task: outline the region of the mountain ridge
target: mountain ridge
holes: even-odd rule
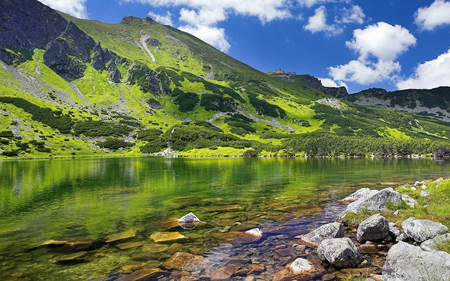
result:
[[[345,88],[325,88],[317,78],[307,75],[297,75],[293,73],[263,73],[222,53],[194,36],[171,27],[162,25],[149,18],[125,17],[120,23],[112,24],[74,18],[66,14],[54,11],[35,0],[5,0],[0,6],[0,13],[5,20],[0,22],[0,27],[14,36],[0,39],[0,151],[3,157],[17,156],[22,158],[124,155],[146,155],[170,148],[186,155],[299,155],[319,153],[368,154],[363,148],[315,152],[298,146],[296,140],[311,136],[336,135],[344,140],[348,137],[367,138],[367,142],[379,143],[383,139],[394,141],[418,139],[429,145],[440,146],[450,137],[447,123],[422,116],[416,117],[408,114],[357,105],[346,100],[349,96]]]

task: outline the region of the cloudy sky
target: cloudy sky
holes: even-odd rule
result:
[[[77,17],[97,20],[110,23],[118,23],[125,16],[150,17],[163,24],[167,24],[193,34],[233,57],[261,71],[268,71],[280,68],[286,71],[294,71],[298,74],[309,74],[322,79],[323,84],[327,86],[345,85],[351,94],[367,88],[379,87],[391,90],[414,88],[431,88],[445,85],[450,87],[450,0],[255,0],[39,0],[45,4]]]

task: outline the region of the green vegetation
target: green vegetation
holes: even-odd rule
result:
[[[118,124],[110,123],[102,121],[87,120],[85,121],[81,121],[76,123],[74,127],[74,132],[77,136],[82,135],[89,137],[93,137],[110,136],[120,137],[127,134],[133,130],[129,127]]]

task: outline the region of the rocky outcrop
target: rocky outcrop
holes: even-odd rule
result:
[[[320,259],[328,262],[332,265],[340,268],[353,267],[359,264],[362,258],[362,257],[354,243],[348,238],[335,238],[322,241],[317,250]]]
[[[384,239],[388,235],[389,229],[389,224],[386,218],[379,214],[375,214],[359,224],[357,231],[357,240],[362,243],[368,241],[379,241]]]
[[[331,223],[321,226],[318,228],[301,237],[301,240],[306,243],[316,247],[320,244],[323,240],[333,238],[340,238],[344,237],[345,231],[345,230],[342,224],[337,222],[333,222],[335,223]]]
[[[389,250],[383,269],[383,280],[389,281],[406,280],[450,280],[450,254],[441,251],[429,252],[424,251],[419,247],[408,244],[404,242],[399,242]]]
[[[448,228],[441,223],[435,222],[428,220],[421,220],[411,217],[404,221],[403,221],[401,225],[403,229],[405,234],[410,238],[419,243],[420,243],[433,238],[439,235],[444,234],[449,232]]]
[[[370,192],[367,196],[363,197],[349,204],[346,209],[339,218],[341,219],[348,213],[352,212],[356,214],[360,214],[364,209],[370,212],[375,211],[381,211],[386,207],[386,203],[391,202],[395,204],[399,204],[403,202],[402,197],[399,193],[395,191],[391,188],[387,188],[374,193]]]
[[[340,201],[349,202],[353,202],[361,198],[366,197],[379,191],[375,190],[371,190],[368,188],[362,188],[343,199]]]

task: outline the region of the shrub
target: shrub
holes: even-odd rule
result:
[[[137,136],[138,141],[139,140],[146,141],[153,141],[159,138],[159,136],[163,134],[163,131],[159,129],[145,129],[147,130],[140,131]]]
[[[3,151],[2,154],[3,156],[12,157],[18,156],[19,152],[18,150],[13,150],[9,151]]]
[[[128,142],[126,142],[121,139],[112,138],[108,138],[106,141],[100,142],[97,143],[98,146],[109,149],[116,150],[120,148],[124,148],[128,147],[133,146],[133,144]]]
[[[14,135],[12,131],[1,131],[0,133],[0,137],[6,138],[10,138],[10,139],[14,137]]]
[[[88,137],[93,137],[110,136],[119,137],[123,135],[126,135],[133,130],[132,128],[114,123],[112,123],[101,121],[86,120],[82,121],[76,123],[74,127],[74,131],[76,135],[84,135]]]

